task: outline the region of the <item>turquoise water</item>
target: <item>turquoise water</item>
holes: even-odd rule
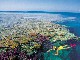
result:
[[[58,22],[58,24],[65,25],[66,25],[68,29],[69,29],[72,34],[73,32],[76,36],[80,37],[80,13],[66,13],[62,14],[62,15],[67,18],[68,17],[75,17],[77,19],[71,20],[67,20],[62,22]]]
[[[59,22],[59,24],[69,26],[67,28],[69,29],[72,34],[73,32],[76,36],[80,37],[80,22],[76,21],[67,21],[63,22]]]

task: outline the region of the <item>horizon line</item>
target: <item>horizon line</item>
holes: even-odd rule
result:
[[[72,12],[74,11],[48,11],[44,10],[46,11],[42,10],[0,10],[0,12]],[[76,13],[80,13],[80,12],[75,12]]]

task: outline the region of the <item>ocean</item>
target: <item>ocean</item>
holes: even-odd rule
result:
[[[79,37],[80,37],[80,13],[68,12],[52,12],[38,11],[0,11],[0,26],[1,31],[5,30],[3,29],[1,29],[3,26],[6,27],[5,29],[8,31],[8,29],[6,29],[9,28],[14,25],[15,27],[17,23],[17,25],[19,25],[18,28],[21,26],[25,25],[26,24],[20,25],[19,24],[26,22],[25,20],[32,20],[30,19],[35,20],[39,20],[37,19],[41,20],[52,21],[50,22],[62,25],[65,25],[68,30],[69,28],[69,31]],[[17,47],[18,50],[16,50],[16,47],[14,50],[10,50],[11,52],[14,51],[14,52],[17,51],[19,51],[17,52],[21,54],[21,51],[22,53],[21,57],[22,55],[25,56],[26,56],[30,58],[31,58],[32,58],[33,54],[36,59],[37,56],[39,60],[79,60],[80,58],[80,41],[76,42],[76,40],[72,39],[74,40],[67,40],[70,42],[65,43],[70,46],[70,44],[74,44],[72,45],[76,44],[76,46],[72,47],[69,48],[71,49],[63,49],[59,51],[59,55],[57,57],[55,54],[56,50],[52,50],[49,52],[44,52],[43,54],[43,51],[47,49],[48,49],[48,48],[51,43],[47,42],[48,41],[50,40],[45,41],[43,45],[41,43],[41,46],[42,48],[40,48],[38,48],[43,50],[41,53],[41,50],[36,49],[32,50],[30,50],[31,49],[27,47],[32,47],[30,48],[34,47],[31,45],[35,45],[31,42],[35,42],[32,40],[35,40],[31,38],[32,41],[29,40],[29,43],[19,45],[18,49]],[[64,41],[58,41],[54,43],[53,41],[53,46],[59,45],[59,46],[63,44],[65,44]],[[29,56],[24,53],[23,52],[24,50],[25,52],[29,50],[29,52],[31,55],[31,57],[30,56],[29,54]],[[23,40],[24,42],[25,40],[25,35],[23,38],[21,37]],[[45,39],[43,39],[41,37],[37,39],[41,39],[41,41]],[[9,33],[5,31],[6,35]],[[37,55],[35,55],[39,52],[38,57]],[[22,31],[19,32],[23,33]],[[15,55],[17,56],[20,54]],[[15,30],[12,31],[15,32]],[[10,33],[11,33],[13,32],[8,32]],[[40,36],[44,37],[41,35],[40,35]],[[47,47],[45,48],[43,48],[43,47]],[[10,45],[13,46],[15,45]],[[32,52],[35,51],[34,53]],[[16,27],[15,29],[17,29]],[[13,39],[12,41],[14,41]],[[5,51],[4,49],[3,51]],[[36,51],[38,50],[38,52]],[[24,47],[21,47],[22,46]],[[22,51],[21,50],[22,48]],[[42,58],[43,57],[45,58]]]
[[[63,21],[64,22],[57,22],[58,24],[67,26],[67,27],[70,31],[70,32],[75,34],[76,36],[80,37],[80,13],[74,13],[65,12],[61,13],[58,14],[60,14],[64,17],[66,18],[69,17],[73,17],[73,19],[69,19],[68,21],[68,19]]]
[[[50,17],[52,22],[54,22],[61,25],[64,25],[67,26],[68,29],[70,30],[71,33],[74,33],[77,36],[80,37],[80,13],[75,13],[75,12],[46,12],[46,11],[0,11],[0,23],[2,23],[2,20],[1,20],[1,14],[3,14],[3,13],[14,13],[15,14],[15,13],[23,13],[23,14],[28,13],[28,14],[36,14],[37,15],[37,14],[42,14],[43,15],[43,14],[48,14],[52,16],[53,15],[53,17],[51,17],[49,16],[50,18],[49,19],[47,18],[48,16],[47,17],[45,16],[46,19],[50,20],[50,18]],[[55,16],[55,15],[58,15],[58,16]],[[55,19],[56,21],[54,21]],[[60,21],[58,21],[59,19]],[[43,17],[40,17],[43,18]]]

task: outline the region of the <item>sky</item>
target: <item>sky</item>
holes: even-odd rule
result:
[[[67,11],[80,12],[80,0],[0,0],[0,11],[34,11],[32,10],[37,11]]]

